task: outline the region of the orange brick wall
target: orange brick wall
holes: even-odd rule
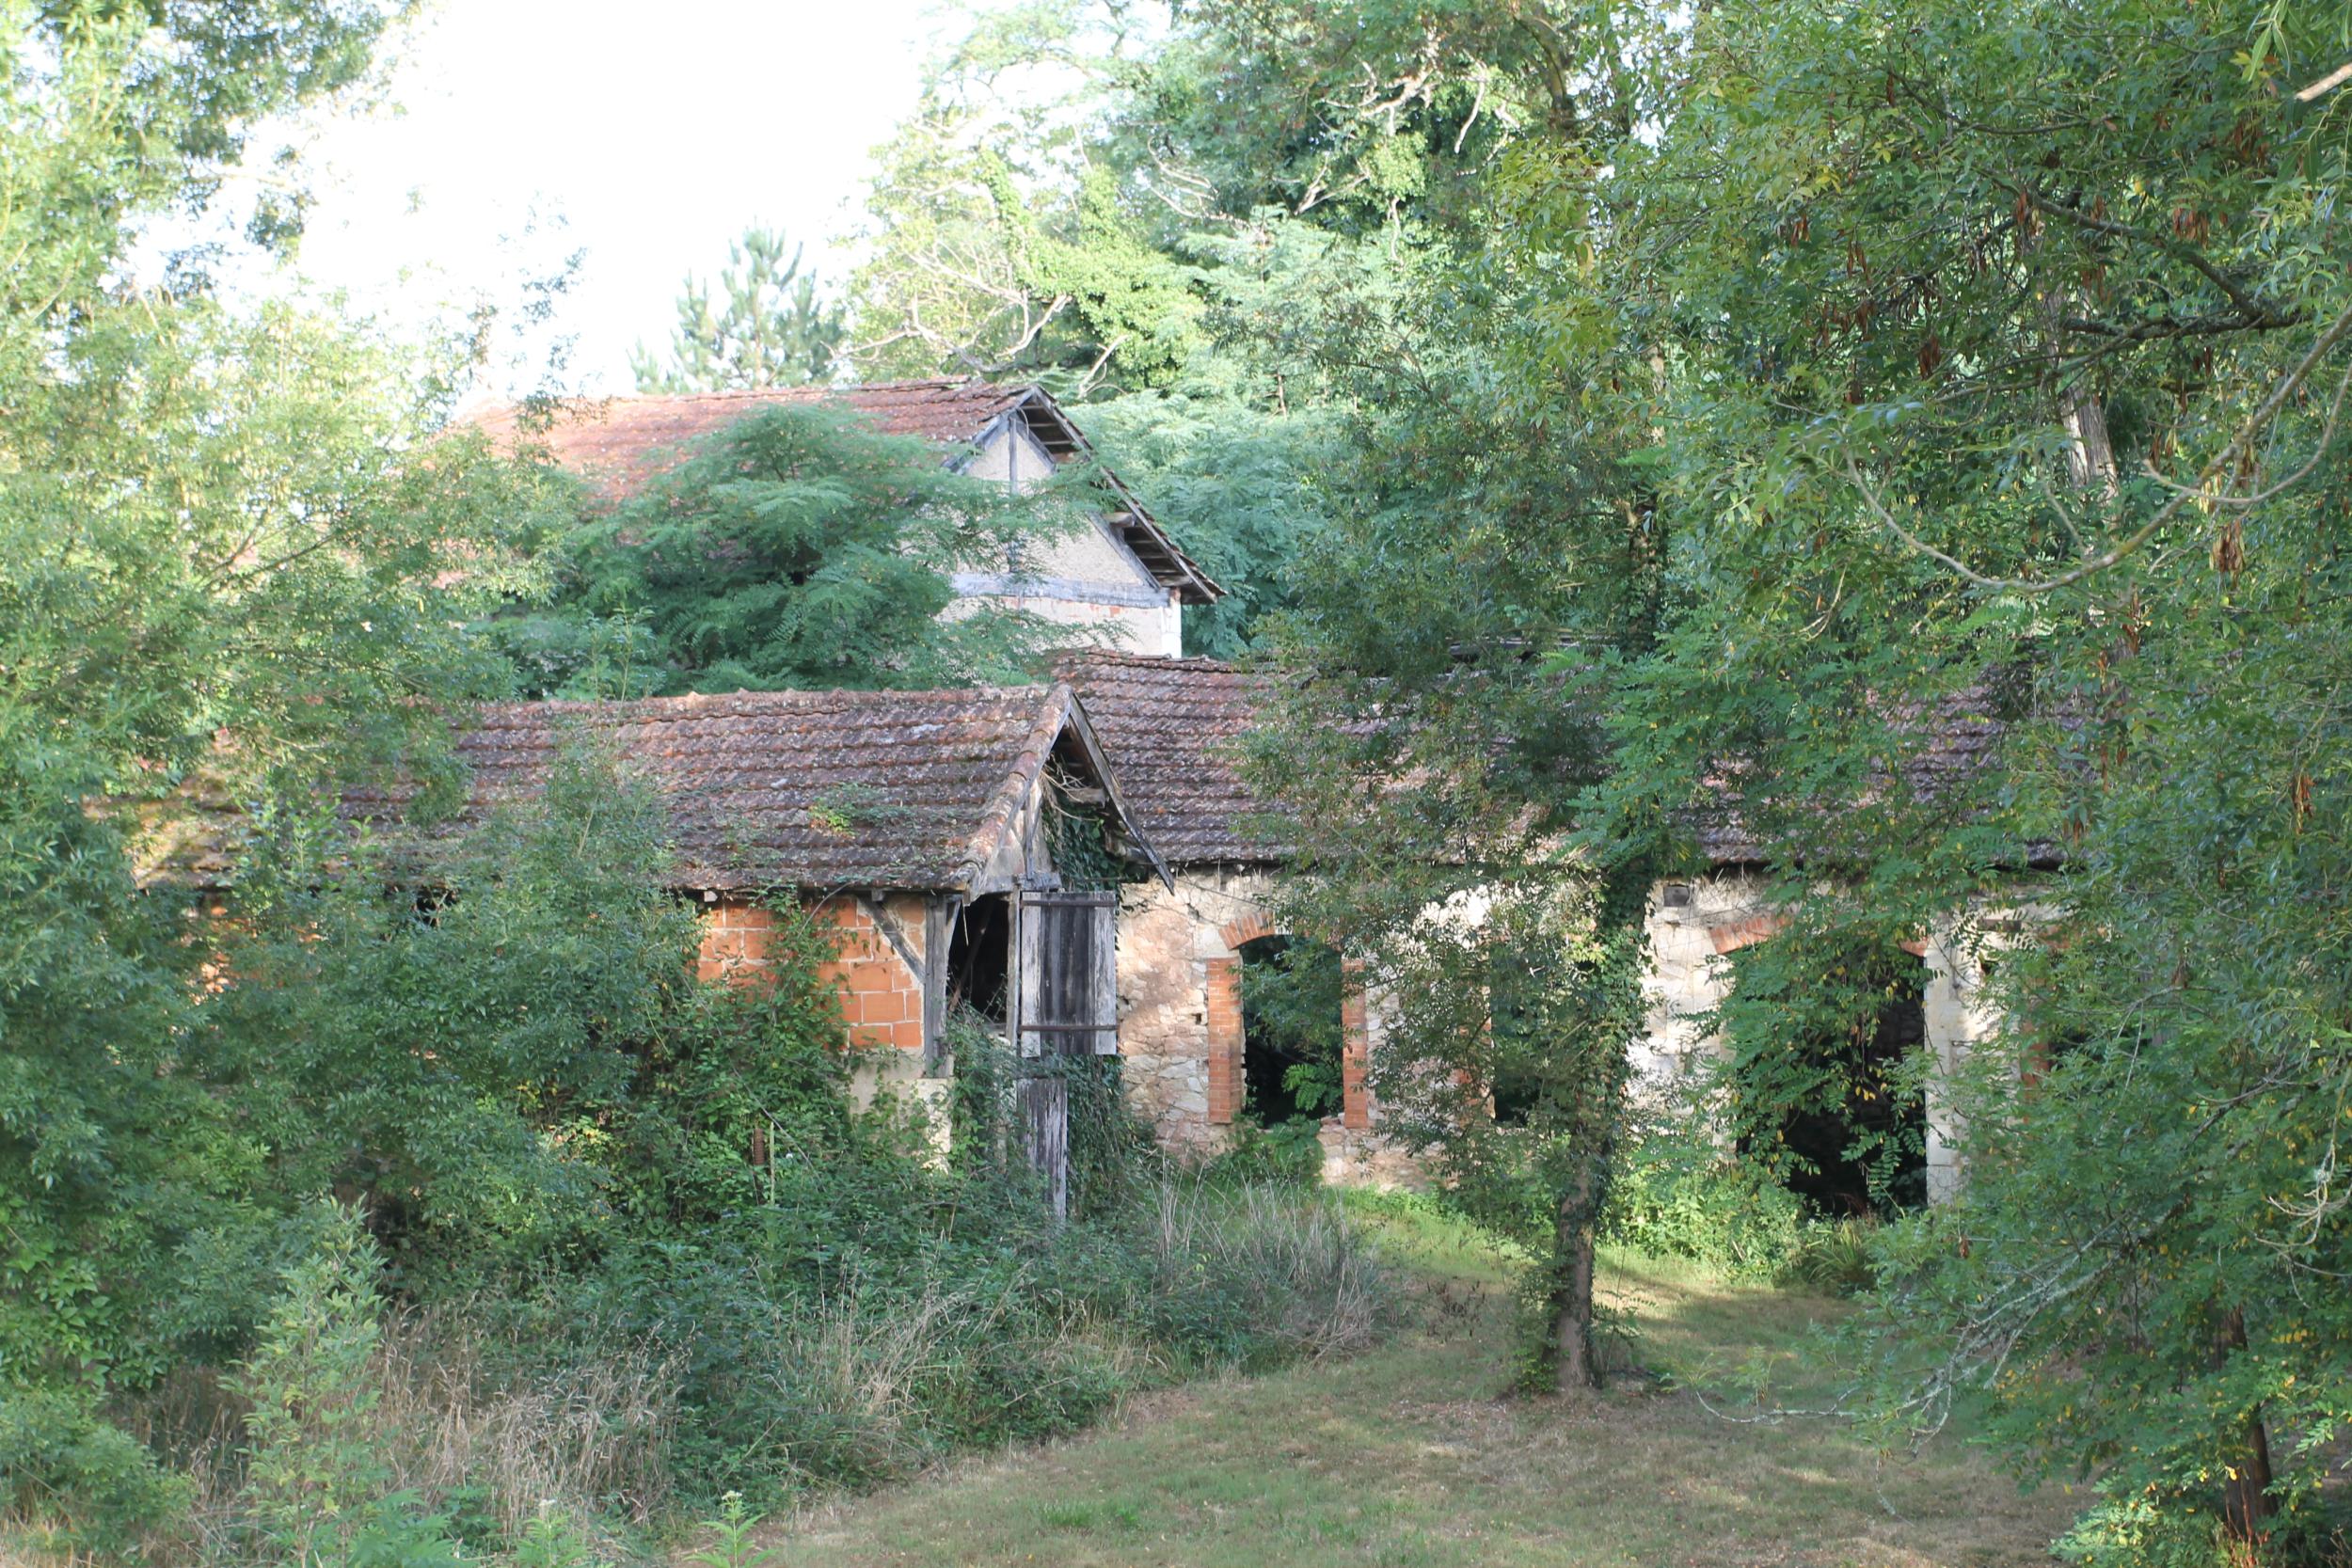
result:
[[[1352,1130],[1364,1130],[1370,1127],[1371,1098],[1368,1085],[1369,1034],[1366,1003],[1362,989],[1363,960],[1350,958],[1343,961],[1346,981],[1342,1003],[1343,1047],[1342,1061],[1343,1126]]]
[[[835,957],[818,965],[818,974],[838,987],[850,1043],[919,1052],[924,1048],[922,980],[876,927],[869,913],[852,898],[828,898],[810,908],[814,922],[832,932]],[[771,964],[775,918],[769,911],[740,900],[724,900],[705,907],[697,974],[704,980],[738,984],[759,984]]]
[[[1207,1119],[1213,1126],[1232,1123],[1243,1102],[1245,1037],[1241,983],[1241,960],[1235,957],[1207,959],[1205,1012],[1208,1060]]]

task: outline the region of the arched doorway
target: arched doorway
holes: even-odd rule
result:
[[[1718,1016],[1728,1049],[1741,1153],[1763,1163],[1814,1212],[1831,1218],[1877,1214],[1921,1206],[1927,1197],[1925,1064],[1927,965],[1918,946],[1845,933],[1742,929],[1718,949],[1735,952],[1732,987]]]
[[[1277,929],[1263,914],[1252,911],[1219,927],[1226,955],[1206,959],[1207,1121],[1222,1127],[1242,1119],[1263,1121],[1270,1109],[1278,1118],[1338,1114],[1350,1131],[1371,1126],[1367,1008],[1355,964],[1322,943]],[[1291,1069],[1300,1055],[1299,1035],[1332,1039],[1335,1026],[1338,1099],[1313,1095],[1311,1113],[1299,1103],[1300,1089],[1311,1083],[1329,1084],[1320,1071],[1294,1080]],[[1261,1044],[1254,1056],[1248,1046],[1254,1021]],[[1246,971],[1256,971],[1258,983],[1245,990]]]
[[[1788,1187],[1819,1212],[1835,1217],[1919,1207],[1926,1202],[1925,1099],[1907,1066],[1926,1046],[1925,963],[1900,950],[1877,957],[1874,975],[1880,999],[1874,1015],[1845,1030],[1827,1031],[1800,1042],[1804,1058],[1842,1085],[1843,1093],[1788,1112],[1780,1128],[1782,1145],[1795,1157],[1786,1180]]]
[[[1343,1101],[1343,1060],[1345,1039],[1343,969],[1338,952],[1322,943],[1284,934],[1266,934],[1240,946],[1243,1010],[1242,1115],[1262,1125],[1274,1128],[1301,1117],[1315,1119],[1341,1113]]]

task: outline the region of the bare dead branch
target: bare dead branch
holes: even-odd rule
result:
[[[2295,95],[2297,102],[2309,103],[2352,79],[2352,61],[2347,61],[2334,71],[2298,90]]]

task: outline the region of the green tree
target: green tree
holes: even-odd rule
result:
[[[1337,362],[1367,367],[1348,455],[1328,474],[1332,517],[1295,569],[1296,607],[1274,618],[1272,655],[1289,676],[1258,762],[1260,782],[1288,807],[1296,849],[1293,927],[1329,934],[1359,966],[1360,984],[1382,1000],[1383,1029],[1371,1073],[1386,1132],[1431,1157],[1469,1212],[1534,1249],[1534,1376],[1565,1392],[1600,1382],[1592,1290],[1596,1234],[1613,1174],[1631,1044],[1642,1029],[1644,868],[1629,862],[1598,880],[1577,851],[1581,797],[1605,767],[1600,673],[1652,636],[1661,557],[1639,475],[1613,458],[1609,442],[1524,421],[1500,392],[1486,315],[1458,311],[1451,268],[1433,267],[1426,287],[1332,303],[1325,319]],[[1502,1081],[1518,1087],[1521,1116],[1500,1125],[1489,1098]],[[1498,974],[1513,974],[1507,1027],[1496,1027]],[[1565,673],[1547,657],[1564,645],[1579,651]]]
[[[2336,20],[2295,4],[2084,8],[2045,0],[1962,8],[1918,1],[1861,16],[1839,5],[1703,10],[1674,112],[1606,165],[1530,143],[1510,160],[1503,244],[1527,270],[1513,365],[1549,416],[1646,427],[1672,548],[1659,643],[1625,670],[1611,704],[1610,810],[1628,856],[1687,856],[1693,827],[1735,828],[1785,876],[1775,895],[1813,950],[1902,934],[1994,953],[1990,990],[2010,1022],[1947,1091],[1967,1183],[1959,1202],[1893,1227],[1875,1316],[1888,1420],[1917,1434],[1977,1397],[2011,1457],[2034,1473],[2098,1474],[2115,1505],[2076,1544],[2123,1561],[2128,1532],[2148,1522],[2210,1555],[2218,1529],[2247,1557],[2305,1515],[2347,1411],[2346,1227],[2336,1150],[2352,1084],[2344,950],[2347,596],[2339,417],[2352,350],[2341,199],[2347,150],[2341,104],[2296,94],[2341,58]],[[1867,970],[1812,972],[1757,958],[1795,1013],[1851,1017]]]
[[[140,889],[134,863],[167,852],[192,808],[309,801],[323,776],[429,750],[429,702],[494,688],[500,671],[453,627],[499,592],[526,586],[542,507],[538,479],[464,439],[444,443],[429,465],[408,455],[442,415],[423,366],[288,301],[234,309],[204,294],[194,266],[175,266],[173,292],[140,285],[138,235],[159,214],[225,211],[258,126],[360,80],[383,10],[258,5],[9,8],[0,13],[0,243],[12,260],[0,296],[0,1381],[6,1491],[87,1488],[135,1511],[163,1502],[145,1454],[92,1415],[106,1395],[152,1380],[181,1350],[220,1328],[216,1266],[256,1222],[246,1201],[262,1151],[189,1061],[199,967],[210,957],[180,898]],[[293,207],[258,226],[282,241]]]
[[[755,226],[729,245],[729,264],[720,273],[719,293],[724,296],[714,310],[711,287],[689,275],[676,304],[677,317],[666,365],[641,343],[631,352],[631,367],[639,391],[674,393],[797,386],[826,381],[833,374],[847,328],[843,309],[820,300],[814,276],[801,271],[803,251],[780,230]]]
[[[630,500],[581,522],[564,544],[557,595],[549,605],[491,624],[529,690],[636,694],[812,687],[927,687],[1022,679],[1047,631],[1033,617],[980,600],[958,600],[955,573],[1010,571],[1024,549],[1074,523],[1089,496],[1083,468],[1025,493],[950,469],[931,442],[882,434],[857,412],[812,404],[765,407],[723,430]]]

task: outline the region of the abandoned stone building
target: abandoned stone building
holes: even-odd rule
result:
[[[1211,659],[1157,659],[1094,652],[1065,660],[1061,672],[1081,695],[1133,812],[1170,868],[1168,879],[1125,890],[1120,926],[1120,1049],[1130,1098],[1170,1148],[1214,1150],[1238,1121],[1288,1114],[1278,1088],[1280,1062],[1263,1059],[1244,1007],[1243,979],[1256,953],[1296,937],[1280,929],[1276,912],[1285,861],[1278,817],[1250,794],[1237,764],[1236,743],[1259,719],[1263,680]],[[1704,876],[1654,888],[1646,922],[1652,958],[1646,1029],[1634,1053],[1637,1092],[1663,1105],[1727,1048],[1708,1021],[1731,992],[1732,955],[1781,929],[1757,847],[1729,819],[1701,834],[1710,865]],[[1982,1003],[1986,965],[2016,928],[2001,911],[1975,911],[1944,922],[1924,940],[1905,944],[1917,968],[1883,1013],[1872,1052],[1931,1051],[1940,1079],[1998,1022]],[[1322,1123],[1327,1172],[1334,1180],[1409,1180],[1410,1164],[1379,1137],[1380,1112],[1367,1085],[1367,1065],[1379,1049],[1380,1007],[1350,993],[1341,1003],[1343,1104]],[[1923,1108],[1923,1196],[1938,1201],[1958,1187],[1957,1128],[1933,1086]],[[1921,766],[1954,770],[1976,767],[1998,730],[1989,720],[1953,716],[1942,722]],[[1825,1204],[1853,1200],[1863,1182],[1834,1149],[1819,1150]]]
[[[1021,923],[1085,919],[1090,935],[1065,943],[1105,976],[1090,990],[1051,980],[1051,995],[1089,998],[1045,1031],[1119,1053],[1129,1100],[1170,1149],[1213,1153],[1241,1123],[1290,1115],[1281,1062],[1254,1035],[1244,978],[1301,937],[1279,927],[1280,828],[1244,784],[1235,747],[1263,709],[1262,680],[1218,661],[1181,657],[1183,606],[1211,603],[1222,593],[1113,476],[1104,475],[1105,504],[1083,536],[1057,542],[1047,557],[957,577],[960,594],[1018,605],[1072,627],[1073,645],[1049,689],[928,694],[791,693],[494,710],[465,743],[490,792],[523,786],[545,765],[558,719],[601,726],[660,783],[708,922],[703,970],[716,979],[755,971],[764,942],[758,910],[741,895],[755,875],[802,887],[841,932],[845,1013],[855,1037],[889,1046],[886,1075],[920,1099],[941,1092],[944,1008],[997,995],[1008,1037],[1045,1049],[1021,1020],[1039,979],[1023,966]],[[620,398],[566,408],[536,440],[610,496],[624,496],[729,422],[775,401],[835,400],[893,433],[929,438],[965,471],[1021,487],[1089,453],[1084,437],[1052,398],[1036,388],[940,380],[837,388]],[[1635,1058],[1640,1091],[1662,1101],[1724,1048],[1705,1022],[1729,992],[1732,954],[1774,933],[1765,866],[1733,826],[1708,835],[1708,872],[1653,891],[1648,1026]],[[1994,1022],[1981,1007],[1984,931],[1953,924],[1915,945],[1919,971],[1880,1029],[1884,1051],[1930,1050],[1945,1072]],[[1327,1174],[1335,1180],[1408,1180],[1411,1169],[1383,1140],[1367,1069],[1379,1048],[1379,1008],[1341,989],[1339,1105],[1321,1118]],[[1074,915],[1047,915],[1056,872],[1039,822],[1076,799],[1104,811],[1138,873]],[[811,824],[827,790],[845,788],[916,815],[883,842]],[[1927,1193],[1945,1196],[1957,1183],[1953,1128],[1932,1093],[1926,1110]],[[718,858],[723,844],[769,857],[756,874]],[[1984,737],[1962,725],[1946,751],[1961,762]],[[477,422],[511,436],[512,417],[489,413]]]
[[[1105,476],[1105,506],[1089,533],[1050,562],[958,578],[961,593],[1038,608],[1073,630],[1050,681],[1027,687],[924,692],[796,691],[485,706],[458,721],[455,745],[472,793],[447,832],[539,792],[567,739],[592,736],[657,795],[676,853],[671,886],[701,910],[701,977],[754,983],[771,958],[772,897],[781,890],[835,933],[831,963],[850,1040],[872,1051],[857,1087],[938,1105],[950,1079],[946,1019],[968,1005],[1025,1055],[1117,1053],[1128,1100],[1168,1149],[1205,1156],[1227,1146],[1238,1126],[1294,1116],[1280,1047],[1254,1024],[1248,976],[1308,938],[1281,927],[1282,822],[1246,784],[1238,747],[1266,708],[1265,679],[1213,659],[1181,657],[1181,610],[1222,593],[1115,479]],[[1083,437],[1037,388],[941,381],[783,392],[617,399],[568,412],[536,439],[611,494],[623,494],[676,460],[680,449],[777,398],[837,397],[894,432],[934,439],[946,460],[1015,486],[1085,452]],[[1662,1102],[1726,1048],[1708,1020],[1731,991],[1733,955],[1780,930],[1760,854],[1732,810],[1702,831],[1708,871],[1652,890],[1647,1028],[1634,1053],[1638,1091]],[[1963,911],[1908,947],[1918,967],[1883,1015],[1874,1051],[1930,1051],[1942,1077],[1998,1022],[1983,1006],[1985,968],[2026,924],[2014,910]],[[1338,1041],[1337,1102],[1318,1117],[1327,1180],[1387,1184],[1413,1180],[1412,1164],[1384,1139],[1369,1071],[1381,1048],[1381,1012],[1340,973],[1327,1034]],[[199,888],[228,884],[238,833],[229,801],[206,801],[153,846],[151,874]],[[1931,1083],[1924,1108],[1925,1196],[1947,1197],[1960,1182],[1951,1114]],[[1954,770],[1978,766],[1998,728],[1984,719],[1945,715],[1921,766]],[[1044,1076],[1023,1089],[1039,1163],[1059,1171],[1060,1081]],[[1076,820],[1111,851],[1118,874],[1057,864],[1057,832]],[[396,793],[350,796],[353,816],[389,822],[402,804]]]
[[[652,793],[665,818],[672,852],[668,888],[697,905],[702,924],[698,971],[704,980],[754,985],[772,960],[776,896],[795,900],[831,931],[836,953],[819,971],[838,990],[850,1042],[869,1049],[859,1069],[861,1098],[883,1088],[934,1108],[944,1128],[947,1016],[961,1003],[978,1009],[1029,1055],[1116,1052],[1115,894],[1066,877],[1057,863],[1057,830],[1077,821],[1124,863],[1123,876],[1166,879],[1169,872],[1128,816],[1103,752],[1069,686],[931,692],[796,691],[488,705],[470,712],[453,733],[470,791],[463,809],[432,832],[461,834],[500,810],[537,799],[566,744],[592,743]],[[344,814],[399,833],[403,790],[348,793]],[[1040,1080],[1032,1125],[1057,1140],[1066,1113],[1059,1080]],[[1040,1159],[1057,1177],[1063,1168],[1057,1142]]]

